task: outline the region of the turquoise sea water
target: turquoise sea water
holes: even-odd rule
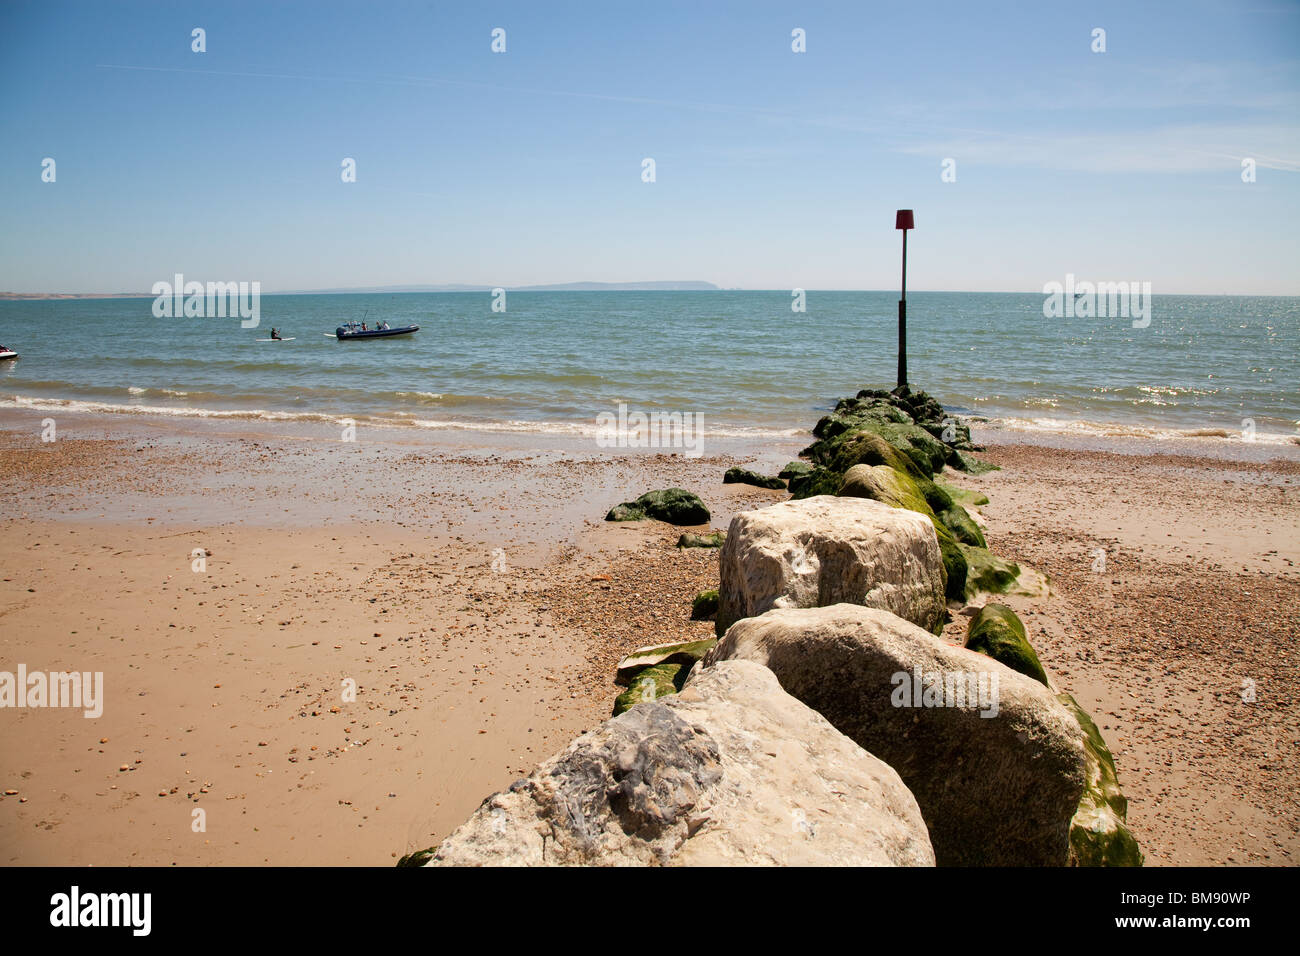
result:
[[[806,313],[792,312],[790,292],[510,292],[506,312],[493,312],[489,292],[262,296],[260,328],[244,329],[232,318],[154,318],[151,299],[0,301],[0,341],[21,354],[0,364],[0,407],[67,408],[172,416],[330,419],[343,418],[399,426],[591,433],[597,415],[625,403],[633,410],[698,412],[707,434],[774,434],[803,432],[838,398],[869,386],[892,386],[895,377],[896,294],[887,292],[808,292]],[[1135,329],[1128,318],[1044,318],[1042,294],[919,293],[909,296],[909,378],[952,408],[1019,428],[1086,429],[1116,425],[1165,432],[1223,431],[1237,436],[1248,418],[1261,439],[1283,440],[1300,433],[1300,298],[1155,296],[1149,327]],[[422,326],[413,337],[340,343],[324,334],[369,310],[367,319]],[[296,341],[259,344],[273,325]]]

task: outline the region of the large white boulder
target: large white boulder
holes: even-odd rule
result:
[[[820,496],[791,500],[734,516],[720,555],[719,607],[717,617],[719,634],[739,619],[760,615],[773,608],[810,608],[846,602],[885,610],[928,630],[937,631],[944,619],[945,603],[942,559],[933,524],[923,515],[865,498]]]
[[[1070,828],[1086,784],[1085,734],[1078,721],[1047,686],[984,655],[949,643],[886,611],[847,604],[821,608],[776,610],[737,622],[702,662],[703,669],[745,659],[769,667],[785,690],[828,719],[836,728],[895,769],[916,798],[926,822],[939,865],[1067,865],[1070,861]]]
[[[680,694],[637,705],[578,739],[508,789],[491,797],[435,850],[430,865],[848,865],[853,866],[934,865],[934,855],[916,801],[893,770],[846,738],[818,714],[784,692],[770,671],[749,661],[727,661],[693,675]]]

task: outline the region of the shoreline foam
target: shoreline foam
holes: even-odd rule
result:
[[[152,405],[141,402],[122,403],[15,395],[0,399],[0,411],[73,414],[111,418],[123,416],[164,419],[225,420],[271,423],[314,423],[341,426],[352,423],[380,429],[529,434],[594,439],[600,429],[593,416],[590,420],[566,420],[417,418],[417,413],[402,411],[348,414],[325,412],[196,407],[187,405]],[[1221,427],[1182,428],[1165,424],[1108,422],[1073,419],[970,416],[967,420],[982,442],[1040,443],[1052,448],[1064,439],[1109,439],[1121,443],[1128,442],[1145,450],[1150,442],[1191,442],[1222,445],[1232,449],[1269,448],[1300,453],[1300,428],[1294,433],[1257,430],[1247,439],[1242,431]],[[703,416],[702,435],[707,438],[762,441],[796,439],[807,433],[804,427],[767,426],[732,424],[708,425],[708,415]],[[188,397],[190,393],[167,389],[130,388],[140,399],[150,394],[178,398]],[[1237,457],[1241,452],[1229,451],[1228,457]]]

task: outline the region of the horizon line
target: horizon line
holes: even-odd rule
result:
[[[794,290],[785,288],[719,287],[703,289],[625,288],[591,289],[558,288],[551,286],[497,286],[415,289],[403,288],[311,289],[276,290],[259,292],[264,296],[327,295],[442,295],[490,293],[499,288],[509,292],[566,293],[620,293],[624,292],[701,293],[751,292],[792,294]],[[22,292],[0,291],[0,302],[39,301],[118,298],[123,299],[155,299],[159,294],[140,292]],[[1300,298],[1300,291],[1291,293],[1217,292],[1152,292],[1153,296],[1249,297],[1267,298]],[[1028,295],[1051,294],[1038,290],[941,289],[910,289],[911,294]],[[830,293],[881,293],[898,294],[896,289],[812,287],[796,287],[805,292]],[[637,283],[610,283],[610,285],[633,286]]]

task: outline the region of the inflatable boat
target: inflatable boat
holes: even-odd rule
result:
[[[414,333],[419,330],[419,325],[414,325],[390,328],[386,324],[382,327],[373,329],[363,329],[361,325],[356,323],[348,323],[338,327],[335,333],[336,339],[341,340],[364,339],[397,336]]]

